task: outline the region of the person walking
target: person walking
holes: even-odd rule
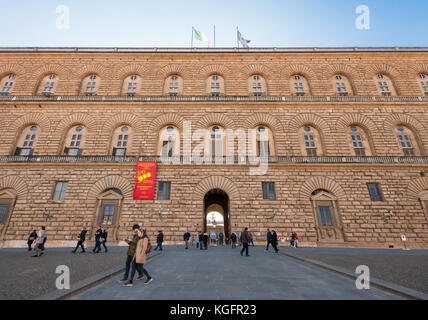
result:
[[[197,231],[195,235],[196,249],[200,248],[199,247],[200,241],[199,237],[199,233]]]
[[[255,246],[253,241],[253,237],[251,232],[248,232],[249,240],[249,245],[251,243],[253,247]]]
[[[33,230],[30,234],[27,240],[28,250],[28,251],[32,251],[32,245],[35,240],[36,240],[37,236],[37,231],[35,230]]]
[[[277,247],[278,243],[278,239],[277,234],[275,230],[272,231],[271,240],[271,244],[274,249],[277,254],[279,251]]]
[[[83,245],[86,239],[86,234],[87,232],[86,227],[83,227],[83,228],[79,234],[77,238],[78,241],[76,246],[74,250],[71,252],[76,253],[77,250],[79,246],[80,246],[82,250],[81,252],[84,253],[85,251],[85,249]]]
[[[189,245],[189,240],[191,236],[189,232],[185,232],[183,237],[185,244],[185,249],[188,249]]]
[[[272,244],[271,241],[272,237],[272,233],[271,233],[270,229],[267,229],[267,233],[266,235],[267,239],[266,237],[267,242],[265,251],[268,251],[269,249],[269,245]]]
[[[103,228],[102,231],[100,239],[100,242],[103,246],[105,250],[105,254],[106,253],[108,252],[108,248],[106,246],[107,239],[108,233],[106,228]],[[101,244],[100,246],[100,252],[101,250]]]
[[[297,248],[298,246],[298,238],[297,233],[294,232],[294,248]]]
[[[154,250],[157,251],[158,247],[160,251],[163,251],[162,244],[164,239],[164,235],[162,231],[163,230],[159,230],[158,232],[157,239],[157,245]]]
[[[200,232],[198,237],[199,239],[200,246],[200,250],[203,250],[203,246],[204,240],[203,234],[204,233]]]
[[[235,233],[232,233],[231,235],[232,249],[235,248],[236,248],[237,237]]]
[[[138,229],[137,233],[138,240],[135,253],[132,260],[132,269],[130,279],[123,286],[129,287],[133,287],[133,279],[135,275],[137,269],[139,274],[144,274],[147,278],[144,284],[149,284],[152,280],[152,278],[144,267],[144,263],[146,263],[146,258],[147,250],[149,243],[149,239],[146,233],[145,229],[139,230]]]
[[[294,247],[294,232],[291,233],[290,242],[290,246],[293,247]]]
[[[138,235],[138,231],[140,230],[140,226],[138,224],[134,224],[132,228],[133,235],[132,239],[127,239],[125,240],[129,246],[127,252],[127,256],[125,266],[125,272],[124,277],[118,282],[127,282],[130,270],[131,264],[135,254],[139,238]],[[137,278],[137,280],[141,280],[144,276],[140,269],[136,269],[139,274]]]
[[[249,256],[248,249],[249,244],[250,242],[250,238],[249,234],[248,229],[246,226],[244,230],[241,234],[240,239],[241,244],[242,242],[243,247],[240,252],[241,256],[243,256],[243,252],[245,251],[246,252],[246,256]]]
[[[204,249],[207,250],[208,248],[208,238],[209,240],[208,234],[206,231],[203,235],[203,237]]]
[[[45,227],[46,226],[42,226],[40,230],[38,231],[36,240],[35,241],[35,245],[34,249],[35,253],[32,257],[38,257],[44,254],[44,246],[45,240],[47,237],[47,233]]]
[[[101,224],[96,231],[95,234],[95,245],[93,250],[91,250],[95,253],[98,253],[101,249],[101,244],[100,240],[102,232],[103,232]]]
[[[219,243],[222,247],[224,243],[224,234],[221,232],[220,231],[219,238]]]

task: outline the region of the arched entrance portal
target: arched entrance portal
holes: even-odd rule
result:
[[[228,243],[230,232],[230,221],[229,202],[229,198],[227,194],[223,190],[219,189],[211,189],[204,197],[203,227],[203,231],[209,234],[211,230],[216,230],[218,234],[221,232],[224,234],[226,243]],[[216,212],[220,213],[223,217],[222,226],[221,225],[221,221],[215,221],[218,223],[212,223],[211,216],[216,216],[211,214]]]

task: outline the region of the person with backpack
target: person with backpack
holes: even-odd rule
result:
[[[37,237],[37,233],[36,230],[33,230],[30,234],[27,240],[28,250],[28,251],[32,251],[32,245],[34,241],[35,241]]]
[[[85,251],[83,244],[85,242],[86,238],[86,234],[87,232],[86,227],[83,227],[82,231],[79,234],[77,238],[78,241],[76,246],[72,253],[76,253],[77,250],[79,246],[80,246],[82,250],[81,252],[84,253]]]
[[[184,236],[183,236],[185,244],[185,249],[188,249],[189,245],[189,240],[191,236],[189,232],[184,233]]]
[[[235,233],[232,233],[231,236],[232,248],[235,248],[236,247],[237,237]]]
[[[158,231],[157,240],[157,245],[154,250],[157,251],[158,247],[160,251],[164,250],[162,248],[162,244],[164,239],[164,235],[162,231],[160,230]]]
[[[279,251],[277,247],[278,243],[278,239],[277,234],[275,230],[273,230],[272,233],[271,240],[271,244],[274,249],[277,254]]]
[[[144,274],[147,278],[144,284],[149,284],[152,280],[152,278],[144,267],[144,263],[146,263],[146,255],[151,252],[151,247],[150,242],[145,229],[137,230],[137,234],[138,240],[136,250],[132,260],[132,267],[131,276],[129,280],[123,286],[129,287],[133,287],[133,279],[135,275],[136,270],[138,270],[139,274]]]

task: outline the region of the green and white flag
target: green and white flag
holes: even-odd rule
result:
[[[207,36],[203,33],[202,32],[195,29],[194,30],[195,38],[200,41],[202,41],[208,44],[208,47],[210,47],[210,42]]]

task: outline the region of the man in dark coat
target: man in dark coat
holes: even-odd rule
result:
[[[108,250],[106,246],[107,239],[108,233],[106,228],[103,228],[102,231],[100,239],[100,243],[102,244],[104,248],[106,253],[108,252]],[[101,245],[100,247],[100,252],[101,250]]]
[[[95,233],[95,246],[93,250],[94,253],[98,253],[101,249],[101,243],[100,241],[101,235],[103,231],[101,226],[98,226],[98,228]]]
[[[78,238],[78,242],[75,248],[75,249],[71,252],[76,253],[77,250],[79,246],[80,246],[82,250],[81,252],[85,252],[85,250],[83,244],[85,242],[86,238],[86,234],[87,232],[86,227],[83,227],[82,231],[79,233]]]
[[[203,250],[204,237],[202,232],[200,232],[199,235],[199,240],[200,250]]]
[[[277,254],[279,250],[278,250],[277,246],[278,242],[278,238],[275,230],[273,230],[271,238],[271,242],[272,246],[274,249]]]
[[[244,249],[246,252],[246,256],[249,256],[248,250],[248,246],[250,242],[250,237],[248,232],[248,228],[246,227],[242,233],[240,237],[240,240],[243,246],[243,247],[240,253],[242,257],[243,255]]]
[[[157,236],[157,245],[155,249],[153,250],[157,251],[158,247],[160,251],[164,250],[162,249],[162,245],[164,238],[163,232],[161,230],[157,231],[159,232]]]
[[[268,251],[269,249],[269,245],[273,243],[271,243],[272,238],[272,234],[270,230],[271,229],[267,229],[267,242],[266,249],[264,250]]]
[[[186,232],[183,237],[185,242],[185,249],[188,249],[189,240],[191,235],[190,234],[189,232]]]
[[[206,231],[203,235],[203,237],[204,249],[207,250],[208,248],[208,238],[209,240],[208,234]]]
[[[30,234],[27,241],[28,247],[28,251],[31,251],[32,249],[32,247],[31,247],[33,243],[37,237],[37,231],[35,230],[33,230]]]

